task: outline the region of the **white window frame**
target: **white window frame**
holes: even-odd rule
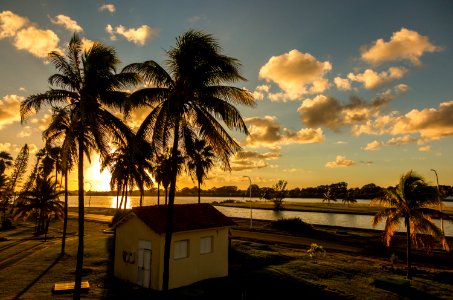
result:
[[[174,243],[174,259],[181,259],[188,258],[189,256],[189,239],[184,239],[186,240],[182,240],[176,241]]]
[[[200,255],[209,254],[213,252],[213,236],[211,235],[209,236],[205,236],[200,238]]]

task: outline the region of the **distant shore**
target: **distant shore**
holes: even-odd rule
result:
[[[380,206],[371,206],[367,204],[357,203],[348,205],[341,203],[308,203],[292,202],[289,200],[283,202],[283,206],[282,210],[291,211],[313,212],[330,213],[365,215],[375,215],[382,207]],[[270,201],[256,201],[254,202],[231,202],[211,203],[215,206],[235,207],[242,208],[250,208],[250,204],[255,209],[259,209],[274,210],[274,204]],[[85,207],[85,212],[90,213],[114,216],[116,210],[115,208],[95,207]],[[444,207],[442,211],[447,214],[453,219],[453,207]],[[77,207],[70,207],[69,211],[77,212]]]

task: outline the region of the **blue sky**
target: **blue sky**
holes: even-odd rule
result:
[[[213,35],[223,47],[224,53],[241,60],[243,76],[248,80],[237,84],[254,93],[257,103],[255,108],[239,107],[251,133],[249,137],[232,133],[243,147],[243,157],[232,157],[233,172],[213,169],[204,187],[235,185],[245,189],[248,185],[247,175],[258,186],[270,186],[280,179],[288,180],[288,188],[313,186],[344,181],[351,187],[359,187],[370,182],[385,186],[396,184],[400,175],[411,169],[420,173],[430,182],[435,183],[435,175],[430,169],[438,170],[440,184],[453,185],[452,155],[453,137],[453,38],[451,34],[453,9],[451,1],[228,1],[47,1],[16,0],[0,2],[0,148],[16,156],[19,148],[27,142],[35,150],[43,145],[41,133],[51,117],[45,109],[21,125],[18,110],[21,101],[30,95],[48,89],[47,78],[56,71],[46,61],[46,53],[53,50],[63,50],[75,30],[88,43],[98,41],[116,48],[122,66],[151,59],[164,63],[165,51],[174,46],[176,37],[191,29],[203,30]],[[94,157],[91,166],[87,167],[87,179],[93,183],[93,189],[108,189],[108,173],[99,174],[98,158]],[[181,178],[177,187],[194,185],[189,178]],[[133,125],[137,125],[145,112],[135,112]]]

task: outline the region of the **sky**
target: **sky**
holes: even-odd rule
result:
[[[258,104],[254,107],[237,106],[250,132],[249,136],[235,132],[230,132],[242,147],[242,155],[231,158],[231,173],[216,167],[210,171],[203,188],[234,185],[245,190],[251,182],[261,187],[274,185],[278,180],[286,180],[290,189],[317,186],[345,181],[350,188],[372,183],[385,187],[397,184],[400,176],[410,170],[418,172],[431,184],[436,184],[435,169],[440,184],[453,185],[453,34],[453,2],[445,0],[421,1],[380,1],[355,0],[279,1],[221,0],[166,1],[132,0],[125,1],[1,0],[0,6],[0,151],[9,151],[15,158],[22,145],[28,144],[33,154],[43,146],[42,132],[48,125],[51,115],[47,107],[21,123],[19,111],[20,103],[29,96],[49,89],[48,78],[57,71],[46,59],[50,51],[64,51],[73,34],[77,33],[88,47],[95,41],[114,47],[121,61],[118,70],[130,63],[154,60],[164,66],[166,57],[165,51],[174,46],[178,36],[191,29],[201,30],[213,35],[222,47],[223,53],[241,61],[241,74],[248,80],[234,84],[252,92]],[[94,153],[90,164],[86,164],[86,190],[109,190],[109,172],[99,172],[99,156]],[[135,111],[130,121],[131,126],[137,126],[147,113]],[[182,176],[178,181],[178,188],[195,186],[190,177]],[[72,173],[71,184],[76,188],[76,174]],[[34,155],[30,155],[30,166],[34,161]]]

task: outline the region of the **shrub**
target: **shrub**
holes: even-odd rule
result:
[[[287,231],[289,232],[298,233],[311,233],[315,231],[312,225],[303,221],[300,218],[296,217],[295,218],[281,219],[280,219],[271,223],[274,228]]]
[[[326,251],[324,250],[322,246],[315,243],[312,243],[310,248],[307,251],[307,252],[311,258],[315,259],[320,255],[322,255],[324,257],[326,255]]]

